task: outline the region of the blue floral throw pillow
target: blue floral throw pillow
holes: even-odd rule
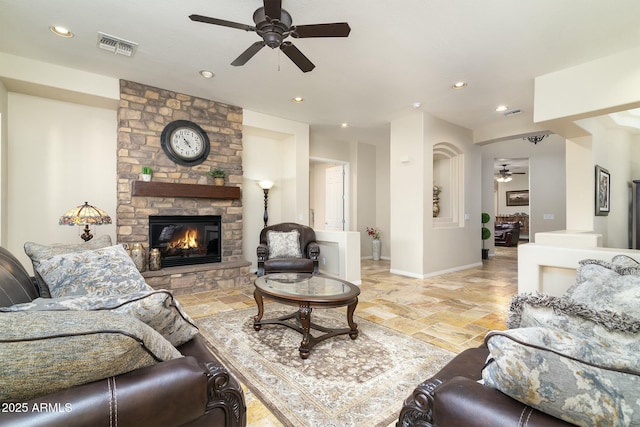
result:
[[[24,245],[24,251],[31,260],[37,285],[38,285],[41,297],[51,297],[50,292],[45,282],[38,273],[38,267],[42,261],[57,255],[96,249],[112,246],[112,241],[110,235],[102,235],[94,238],[87,242],[71,244],[60,244],[45,245],[27,241]]]
[[[77,296],[81,295],[102,296],[128,294],[144,291],[153,291],[151,287],[146,284],[144,279],[129,256],[121,245],[117,245],[104,248],[58,255],[42,260],[36,269],[48,286],[52,297],[56,298],[73,295]]]
[[[590,337],[584,337],[556,329],[533,327],[489,333],[485,340],[490,352],[489,360],[482,374],[484,384],[497,389],[516,400],[554,416],[579,426],[619,426],[640,425],[640,403],[637,398],[640,387],[640,373],[637,353],[626,346]]]

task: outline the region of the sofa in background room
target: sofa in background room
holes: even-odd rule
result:
[[[509,247],[518,245],[520,234],[520,222],[509,222],[507,223],[496,223],[494,230],[494,240],[496,246],[505,246]]]

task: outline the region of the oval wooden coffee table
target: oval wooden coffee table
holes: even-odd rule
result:
[[[360,289],[353,284],[346,281],[321,274],[314,275],[303,273],[274,273],[259,277],[254,281],[255,287],[254,296],[258,309],[258,313],[254,318],[253,326],[256,331],[260,331],[262,325],[273,324],[285,326],[295,330],[303,335],[299,350],[300,356],[304,359],[308,358],[312,347],[316,344],[324,340],[338,335],[349,334],[351,339],[356,339],[358,335],[357,325],[353,320],[353,315],[357,305]],[[313,308],[330,308],[347,306],[347,321],[350,328],[334,329],[315,324],[311,320],[311,315]],[[265,297],[287,305],[297,306],[298,310],[292,314],[273,319],[263,320],[264,308],[263,301]],[[311,328],[325,333],[317,337],[311,336]]]

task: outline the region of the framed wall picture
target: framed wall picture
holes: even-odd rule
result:
[[[608,170],[596,165],[595,170],[595,216],[607,216],[610,211],[610,174]]]
[[[506,191],[506,206],[529,206],[529,190],[520,190],[518,191]]]

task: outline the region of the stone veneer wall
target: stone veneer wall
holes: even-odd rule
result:
[[[221,215],[223,226],[222,263],[207,264],[203,266],[166,268],[158,272],[145,273],[146,281],[155,288],[171,289],[176,293],[194,292],[236,286],[249,281],[249,263],[242,258],[242,199],[218,200],[193,198],[132,196],[132,182],[139,179],[142,165],[153,168],[153,181],[190,184],[207,184],[210,178],[205,173],[218,166],[227,171],[226,185],[242,187],[242,108],[128,81],[120,80],[120,103],[118,113],[117,193],[118,197],[116,234],[119,243],[142,243],[148,253],[148,215]],[[211,153],[204,163],[191,167],[176,164],[166,156],[160,144],[160,136],[165,126],[174,120],[189,120],[198,124],[206,131],[211,142]]]

